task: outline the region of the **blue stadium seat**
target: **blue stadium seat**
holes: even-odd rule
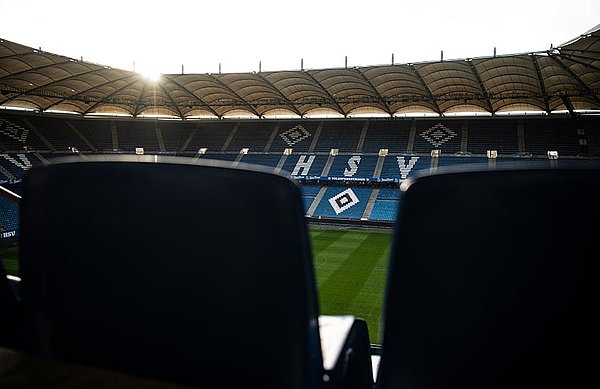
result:
[[[153,156],[116,156],[99,158],[56,160],[45,166],[32,168],[23,179],[20,255],[22,302],[26,313],[24,350],[28,354],[161,380],[200,387],[315,388],[326,387],[369,388],[372,384],[368,334],[365,321],[351,316],[319,317],[318,297],[315,285],[312,257],[299,188],[292,180],[246,164],[234,169],[215,161],[205,162]]]
[[[600,296],[600,265],[594,245],[598,238],[596,224],[600,218],[600,169],[520,169],[510,170],[456,172],[425,176],[403,183],[404,196],[400,206],[392,248],[383,319],[383,352],[376,386],[380,389],[395,388],[534,388],[600,387],[600,377],[597,373],[600,365],[600,317],[597,306]]]

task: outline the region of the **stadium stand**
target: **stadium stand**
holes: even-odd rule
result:
[[[493,150],[497,151],[498,155],[508,155],[512,156],[518,154],[519,150],[518,144],[517,125],[517,120],[509,119],[493,119],[495,118],[479,119],[474,118],[465,121],[467,125],[468,137],[468,152],[479,155],[486,155],[488,150]]]
[[[156,153],[157,152],[163,151],[159,146],[158,129],[154,123],[145,123],[141,120],[133,123],[120,121],[115,123],[116,136],[118,140],[118,149],[131,153],[134,153],[136,148],[143,148],[145,152],[148,151]],[[162,143],[162,138],[160,140]]]
[[[327,188],[326,192],[317,207],[313,216],[316,215],[328,218],[334,218],[353,219],[360,220],[362,217],[368,203],[369,198],[373,188],[367,188],[357,187],[351,188],[343,186],[332,186]]]
[[[240,162],[257,165],[273,168],[273,170],[276,170],[282,158],[282,154],[249,154],[242,155]]]
[[[233,152],[238,152],[243,148],[249,148],[249,151],[254,152],[264,152],[268,145],[269,140],[275,128],[276,123],[270,122],[265,122],[258,120],[253,120],[248,123],[242,122],[236,124],[235,129],[236,127],[235,133],[230,142],[228,143],[226,151]]]
[[[415,121],[408,119],[403,120],[399,119],[385,121],[377,120],[370,120],[362,151],[364,153],[377,153],[381,149],[388,149],[389,153],[407,153],[411,126]]]
[[[359,179],[366,179],[373,178],[378,159],[378,156],[354,154],[348,154],[344,155],[337,155],[333,161],[329,170],[327,176],[346,180]]]
[[[439,149],[445,154],[454,154],[460,152],[461,139],[462,133],[462,120],[448,120],[443,122],[439,121],[424,120],[417,122],[417,134],[415,138],[414,148],[411,152],[429,154],[432,149]]]
[[[222,152],[227,145],[227,140],[229,139],[234,127],[231,123],[214,123],[209,125],[205,123],[198,123],[192,131],[190,135],[191,138],[184,145],[184,151],[197,152],[200,148],[205,148],[209,151],[215,153]]]
[[[294,121],[288,121],[279,123],[279,127],[277,135],[274,138],[269,150],[271,152],[282,152],[288,148],[292,148],[294,152],[301,153],[309,152],[311,146],[321,126],[321,122],[314,120],[307,120],[302,122]]]
[[[318,135],[318,141],[314,150],[316,152],[328,152],[332,149],[339,149],[339,152],[348,153],[357,151],[357,147],[363,127],[365,126],[365,120],[359,121],[338,121],[332,122],[330,121],[324,122],[321,132]]]
[[[448,172],[414,178],[403,183],[403,195],[393,239],[383,320],[384,331],[377,389],[406,387],[435,388],[541,388],[594,387],[600,384],[597,373],[600,317],[592,307],[600,297],[600,289],[597,281],[600,265],[583,243],[595,240],[596,230],[591,224],[600,217],[600,207],[596,197],[600,187],[600,169],[553,169],[545,168],[458,172]]]
[[[438,168],[486,165],[491,169],[512,167],[565,166],[594,166],[600,163],[594,154],[600,138],[595,137],[598,119],[592,116],[573,118],[563,115],[544,117],[432,118],[384,119],[337,119],[218,121],[213,120],[179,122],[171,120],[114,118],[74,118],[69,115],[49,115],[7,111],[1,113],[0,144],[19,151],[0,153],[0,180],[5,183],[19,182],[24,172],[31,167],[57,157],[73,153],[83,156],[104,153],[134,154],[136,147],[142,147],[145,154],[185,156],[195,158],[226,161],[234,165],[241,162],[262,165],[291,176],[305,185],[318,185],[325,191],[335,182],[353,187],[368,183],[372,189],[383,189],[422,171],[435,172]],[[364,222],[386,220],[391,225],[390,215],[397,206],[397,199],[373,199],[371,208],[361,215],[350,212],[351,219]],[[318,220],[339,220],[333,208],[326,208],[319,200],[320,207],[309,210],[316,197],[304,197],[307,216]],[[548,151],[555,151],[559,159],[550,161]],[[330,153],[333,147],[339,153]],[[493,151],[494,158],[486,154]],[[439,157],[432,157],[434,150]],[[387,150],[378,156],[381,149]]]
[[[577,121],[566,119],[560,119],[552,121],[542,120],[528,119],[523,121],[525,150],[528,154],[537,155],[542,155],[550,150],[558,151],[558,155],[567,155],[574,156],[581,155],[582,152],[577,132]]]
[[[85,160],[73,157],[30,169],[23,182],[21,254],[21,287],[24,315],[22,351],[37,356],[185,385],[225,388],[238,387],[282,388],[372,388],[369,334],[364,320],[350,316],[320,316],[312,259],[299,188],[292,180],[248,165],[232,168],[216,163],[191,163],[190,159],[144,156],[102,156]]]

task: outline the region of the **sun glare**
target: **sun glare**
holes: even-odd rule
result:
[[[150,81],[155,82],[159,80],[161,76],[161,73],[157,71],[144,71],[139,73],[141,74],[141,75]]]

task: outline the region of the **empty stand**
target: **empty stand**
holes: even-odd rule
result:
[[[336,156],[330,169],[329,168],[328,176],[351,180],[352,179],[368,179],[373,177],[378,158],[379,157],[371,155],[349,154],[340,155],[342,154]]]
[[[160,121],[156,126],[162,137],[164,148],[166,152],[176,152],[180,151],[189,137],[194,124],[186,123],[181,123],[176,121],[172,122],[166,121]]]
[[[150,378],[203,387],[317,388],[327,381],[328,387],[367,388],[373,384],[368,354],[369,342],[364,321],[351,317],[320,317],[310,248],[299,187],[289,179],[246,165],[244,169],[229,168],[217,162],[192,164],[189,159],[144,156],[116,157],[110,158],[68,159],[31,169],[24,179],[21,215],[21,251],[22,301],[26,313],[24,350],[37,356],[124,372]]]
[[[316,209],[312,217],[319,217],[339,219],[353,219],[360,220],[362,216],[373,188],[339,186],[335,185],[328,188]]]
[[[234,123],[202,123],[198,122],[192,129],[191,137],[187,143],[184,151],[196,152],[201,148],[206,148],[211,152],[220,152],[230,135],[234,127]]]
[[[320,176],[329,157],[325,155],[297,154],[289,155],[282,168],[285,172],[289,172],[292,176],[299,177]]]
[[[144,148],[144,151],[157,152],[161,151],[159,145],[157,134],[158,125],[159,125],[157,121],[145,121],[140,119],[140,120],[134,122],[128,121],[120,121],[116,122],[116,126],[119,150],[131,153],[134,153],[136,148],[140,147]]]
[[[588,252],[590,243],[598,238],[594,225],[600,216],[600,203],[596,200],[600,189],[600,169],[519,169],[506,170],[458,172],[420,177],[405,183],[392,248],[385,301],[383,347],[377,387],[381,389],[394,388],[533,388],[596,387],[600,385],[597,367],[600,360],[600,316],[595,308],[600,297],[599,275],[600,265],[595,255]]]
[[[43,142],[37,134],[37,132],[32,129],[27,116],[7,114],[9,115],[3,114],[0,117],[0,147],[3,151],[14,152],[22,152],[28,150],[48,150],[50,149],[47,144]]]
[[[376,200],[370,216],[370,220],[384,221],[391,222],[396,222],[397,212],[400,196],[400,192],[398,188],[383,188],[378,191]]]
[[[316,121],[309,121],[299,122],[294,121],[290,122],[280,122],[278,133],[273,140],[269,152],[283,152],[284,149],[291,148],[296,152],[308,152],[311,144],[316,135],[320,122]]]
[[[415,139],[413,152],[429,154],[432,149],[439,149],[445,154],[453,154],[460,151],[462,128],[463,124],[461,120],[436,121],[428,120],[417,121],[417,130]]]
[[[347,121],[325,122],[317,144],[314,151],[317,152],[328,152],[333,148],[337,148],[340,152],[347,153],[355,152],[362,130],[365,121],[360,121]]]
[[[390,153],[403,153],[407,152],[408,143],[411,126],[411,120],[389,120],[385,121],[381,120],[371,120],[369,126],[362,152],[367,153],[376,153],[381,149],[388,149]]]
[[[524,126],[525,150],[529,153],[536,155],[544,155],[549,150],[556,150],[561,155],[577,156],[582,154],[582,150],[577,132],[577,121],[570,119],[556,119],[551,121],[540,119],[528,119],[523,120]]]
[[[468,129],[469,133],[468,151],[474,154],[486,154],[487,150],[496,150],[498,154],[513,155],[519,153],[517,131],[517,120],[511,119],[473,119],[468,121],[469,125]]]
[[[427,157],[412,155],[405,156],[403,155],[387,155],[384,161],[382,171],[380,177],[385,178],[399,180],[403,180],[415,174],[420,171],[429,171],[431,164],[431,157]]]
[[[114,147],[112,137],[112,128],[114,125],[114,121],[100,118],[91,118],[83,120],[73,120],[72,122],[74,126],[82,135],[85,139],[89,140],[90,144],[99,152],[113,151]]]
[[[275,168],[278,164],[282,157],[282,154],[245,154],[241,160],[241,162],[264,166],[272,168]]]
[[[249,148],[251,152],[263,152],[264,149],[274,128],[274,122],[264,122],[259,120],[255,120],[248,123],[240,123],[235,135],[232,139],[228,146],[227,151],[233,152],[238,151],[243,148]]]

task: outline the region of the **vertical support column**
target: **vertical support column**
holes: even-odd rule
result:
[[[198,130],[197,128],[194,128],[190,133],[187,138],[181,146],[179,150],[180,152],[184,152],[185,150],[188,146],[191,141]]]
[[[376,166],[374,171],[373,178],[380,178],[384,163],[386,157],[384,156],[379,156],[378,159]]]
[[[357,153],[362,153],[362,151],[367,133],[370,122],[368,118],[363,125],[362,131],[355,151]]]
[[[119,149],[118,141],[118,137],[116,125],[114,121],[111,121],[111,134],[113,150],[115,150],[115,151]]]
[[[239,123],[236,123],[229,136],[222,147],[220,151],[222,153],[224,153],[227,149],[233,138],[237,132],[237,131],[239,127]]]
[[[284,154],[283,153],[275,169],[275,173],[280,173],[288,157],[288,155]]]
[[[159,145],[159,149],[161,152],[165,152],[166,150],[162,136],[161,129],[157,126],[155,129],[157,140]]]
[[[326,177],[329,173],[331,167],[336,156],[332,155],[329,155],[328,159],[321,173],[322,178],[323,177]]]
[[[280,127],[280,123],[278,122],[274,127],[269,139],[263,150],[263,153],[268,153],[271,146],[278,132]]]
[[[308,151],[309,153],[313,153],[320,136],[324,123],[322,122],[320,122],[315,133]]]
[[[526,150],[524,129],[524,125],[522,120],[519,120],[517,124],[518,152],[519,155],[524,155],[526,154]]]
[[[415,119],[413,119],[411,123],[411,128],[410,130],[406,153],[412,154],[414,149],[414,145],[416,136],[417,124]]]
[[[468,144],[468,135],[469,127],[468,120],[464,120],[463,122],[461,139],[460,152],[462,154],[467,154]]]
[[[376,201],[380,189],[376,188],[374,188],[370,196],[362,216],[361,215],[361,220],[368,220],[370,217]]]

